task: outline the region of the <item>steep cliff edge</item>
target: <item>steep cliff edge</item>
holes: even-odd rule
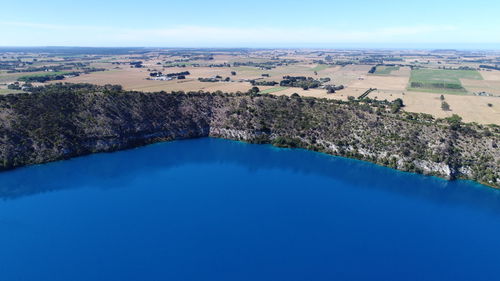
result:
[[[83,84],[54,85],[36,89],[30,94],[0,96],[0,166],[5,169],[31,164],[42,163],[96,152],[113,151],[160,141],[210,136],[259,143],[271,143],[278,146],[302,148],[369,161],[401,170],[430,174],[451,179],[456,178],[472,179],[496,187],[500,187],[500,131],[498,127],[473,124],[464,124],[451,120],[435,120],[426,115],[407,113],[390,113],[387,107],[391,104],[376,102],[344,102],[307,98],[264,95],[210,93],[152,93],[126,92],[115,86],[102,87]]]

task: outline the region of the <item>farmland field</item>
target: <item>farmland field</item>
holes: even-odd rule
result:
[[[411,73],[408,90],[413,91],[420,91],[436,93],[459,94],[466,94],[467,90],[462,85],[461,79],[483,80],[481,74],[475,70],[455,70],[433,69],[414,69]]]
[[[166,91],[245,92],[251,90],[253,81],[268,82],[257,86],[263,94],[284,95],[289,96],[296,93],[302,96],[342,100],[347,101],[349,97],[358,97],[370,88],[376,88],[367,98],[392,101],[398,98],[403,100],[406,111],[427,113],[440,118],[458,114],[467,122],[491,123],[500,125],[500,71],[482,68],[476,63],[470,63],[461,59],[455,54],[446,55],[447,61],[427,51],[420,52],[420,56],[402,55],[401,51],[353,50],[332,50],[317,52],[313,50],[249,50],[241,51],[219,50],[176,50],[152,50],[148,53],[129,55],[116,54],[85,57],[78,59],[74,57],[52,56],[41,53],[4,54],[0,59],[0,64],[4,69],[0,70],[0,94],[15,93],[22,92],[6,89],[10,84],[18,82],[21,87],[27,82],[18,80],[23,76],[42,76],[75,72],[80,72],[85,68],[97,68],[105,70],[86,73],[82,73],[78,76],[39,83],[30,83],[35,86],[54,83],[88,83],[100,85],[113,84],[121,85],[123,89],[149,92]],[[300,87],[281,87],[280,83],[285,76],[304,77],[322,82],[317,88],[304,89]],[[164,75],[183,72],[189,72],[185,79],[163,80],[150,79],[152,72]],[[404,57],[403,62],[385,64],[379,60],[383,56]],[[450,105],[450,110],[444,111],[441,106],[440,94],[444,94],[446,102]],[[327,87],[341,85],[344,89],[328,94]],[[484,59],[496,59],[500,54],[492,53],[484,55]],[[218,79],[218,81],[202,82],[200,78]],[[140,67],[133,66],[132,62],[142,62]],[[377,65],[376,72],[370,75],[369,71]],[[30,62],[30,64],[20,64],[18,58],[23,62]],[[332,61],[325,62],[327,54]],[[371,57],[371,61],[361,61]],[[43,71],[51,68],[52,72]]]
[[[28,74],[24,73],[0,73],[0,83],[12,82],[17,81],[17,79],[23,76],[25,76]],[[48,72],[42,72],[39,74],[43,74]],[[32,73],[28,75],[33,75],[36,73]]]
[[[19,93],[23,93],[24,91],[19,90],[15,90],[7,89],[0,88],[0,95],[7,94]]]
[[[377,66],[376,72],[373,74],[378,75],[390,75],[393,71],[397,71],[401,68],[400,67],[394,66],[379,66],[378,68]]]
[[[313,71],[317,71],[318,72],[326,69],[329,68],[329,65],[321,64],[317,65],[316,67],[312,68]]]
[[[45,72],[29,74],[28,75],[24,75],[21,77],[19,78],[39,77],[40,77],[48,75],[65,75],[70,73],[72,72],[64,71],[61,71],[57,72]]]
[[[274,87],[276,88],[272,88],[260,91],[260,93],[266,94],[273,93],[281,91],[288,89],[287,87]]]

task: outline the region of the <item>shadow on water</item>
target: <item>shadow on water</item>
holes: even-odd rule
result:
[[[333,183],[340,182],[361,188],[375,189],[423,199],[445,204],[485,209],[500,214],[500,191],[469,181],[447,181],[439,178],[406,173],[364,162],[297,149],[281,149],[266,145],[256,145],[220,139],[205,138],[161,143],[125,151],[90,155],[65,161],[27,167],[0,173],[0,198],[5,200],[18,198],[29,195],[71,188],[91,187],[96,181],[103,182],[103,186],[111,188],[119,187],[119,183],[154,170],[163,170],[191,164],[235,164],[252,170],[283,169],[297,173],[316,175],[331,178]]]

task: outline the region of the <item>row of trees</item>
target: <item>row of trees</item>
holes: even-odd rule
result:
[[[221,82],[219,81],[229,82],[231,80],[230,77],[227,77],[223,79],[221,76],[217,76],[214,78],[198,78],[198,81],[203,82]]]
[[[498,65],[493,66],[489,65],[480,65],[479,67],[481,68],[495,70],[500,70],[500,66]]]
[[[79,76],[79,72],[68,72],[70,73],[60,74],[55,74],[37,75],[33,75],[23,76],[17,79],[20,81],[30,83],[34,82],[43,83],[48,81],[57,80],[62,80],[67,76]]]
[[[278,82],[274,81],[260,81],[252,80],[249,82],[253,85],[251,86],[274,86],[278,84]]]
[[[280,82],[280,86],[285,87],[299,87],[305,90],[309,89],[310,88],[318,88],[321,84],[321,82],[310,77],[298,76],[284,76],[282,81]]]
[[[445,89],[449,89],[460,90],[464,88],[459,84],[457,83],[429,83],[415,82],[411,82],[411,88],[428,88]]]

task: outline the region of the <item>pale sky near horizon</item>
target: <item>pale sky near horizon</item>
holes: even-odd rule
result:
[[[223,1],[219,0],[205,1],[195,0],[173,1],[136,1],[128,0],[116,1],[90,0],[82,1],[40,0],[4,1],[1,5],[3,12],[0,21],[0,46],[122,46],[171,47],[382,47],[407,48],[411,47],[488,48],[500,48],[500,1],[427,0],[413,1],[389,1],[385,0],[371,1],[333,1],[321,0],[299,1],[294,0],[282,1]]]

